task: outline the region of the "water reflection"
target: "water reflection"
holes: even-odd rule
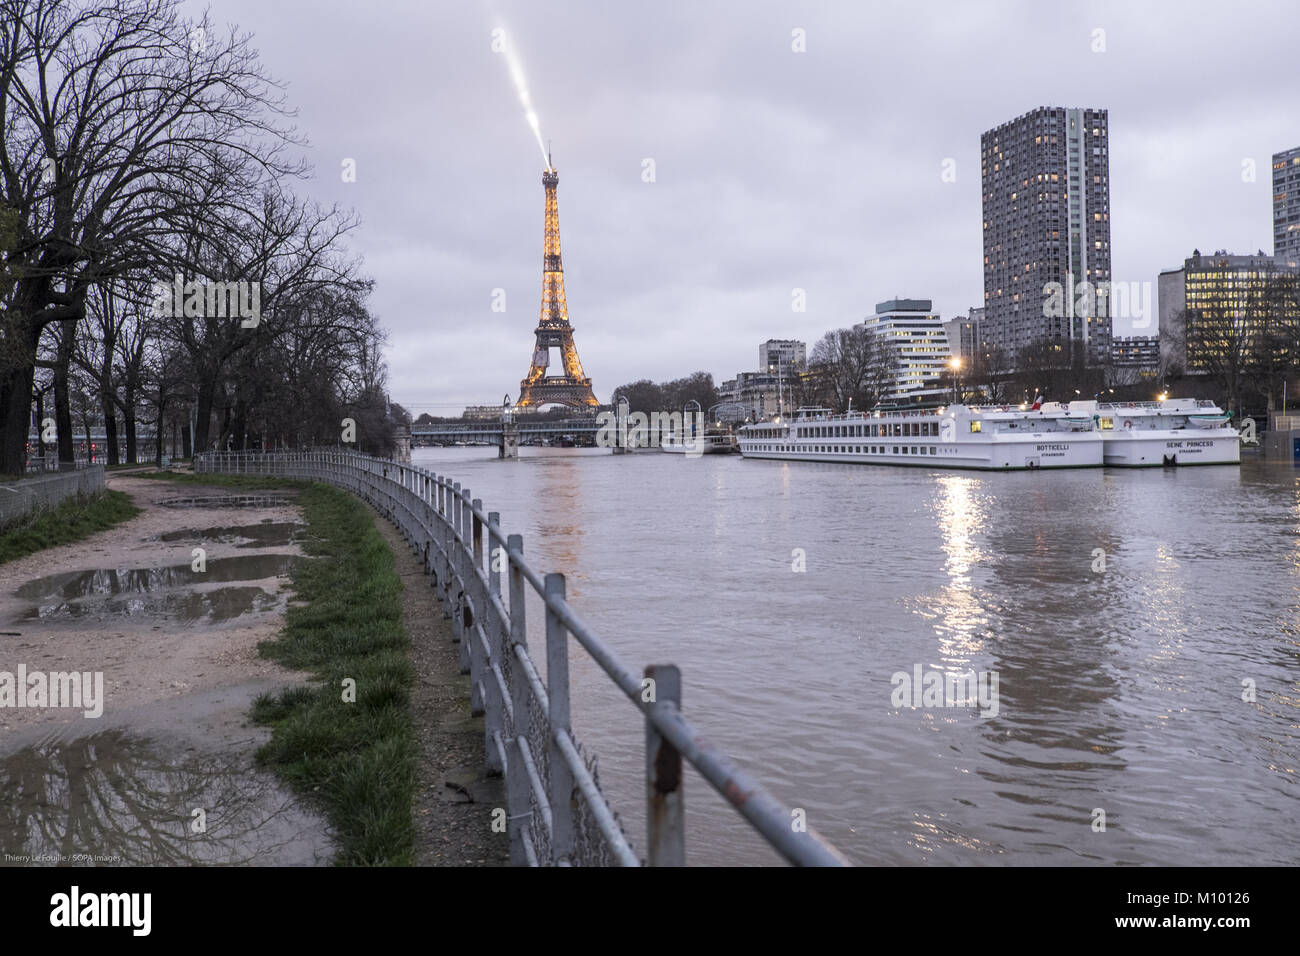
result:
[[[21,621],[53,621],[91,619],[103,622],[116,618],[145,616],[189,623],[196,622],[219,623],[256,611],[266,611],[279,605],[279,597],[258,587],[221,587],[212,590],[168,592],[158,595],[145,595],[97,601],[47,602],[30,608],[17,619]]]
[[[983,611],[983,602],[972,584],[972,568],[986,560],[976,541],[984,525],[984,504],[978,500],[982,482],[978,478],[956,475],[942,475],[937,478],[938,503],[936,516],[946,557],[944,568],[949,580],[931,604],[933,612],[941,616],[941,623],[937,624],[939,661],[961,669],[982,649],[988,621]]]
[[[212,542],[233,544],[239,548],[252,548],[284,546],[293,541],[304,526],[297,522],[276,522],[269,519],[256,524],[212,527],[201,529],[181,529],[162,534],[158,539],[166,542],[191,541],[197,544]]]
[[[203,621],[218,622],[277,606],[278,596],[256,586],[214,588],[197,586],[280,577],[288,574],[302,557],[280,553],[208,559],[204,571],[197,571],[189,564],[161,568],[81,570],[46,576],[23,584],[14,593],[35,603],[17,617],[17,621],[50,621],[92,618],[101,620],[142,615],[156,616],[187,622]]]

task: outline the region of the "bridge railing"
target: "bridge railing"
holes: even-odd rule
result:
[[[503,423],[499,420],[482,420],[473,422],[455,422],[440,424],[411,425],[413,435],[473,434],[500,433]],[[580,418],[534,421],[516,419],[513,423],[523,432],[598,431],[599,427],[594,416]]]
[[[845,865],[847,861],[813,831],[794,824],[795,815],[724,754],[706,742],[681,713],[681,674],[675,665],[648,665],[640,678],[628,670],[567,602],[564,575],[536,571],[525,560],[522,536],[502,531],[498,512],[490,512],[458,482],[411,465],[334,450],[289,453],[215,452],[195,458],[195,472],[293,477],[325,482],[353,492],[393,521],[420,557],[452,624],[453,640],[459,643],[462,672],[470,674],[472,714],[484,717],[487,768],[505,775],[510,856],[514,865],[638,865],[642,862],[600,788],[594,764],[577,741],[570,722],[569,637],[577,641],[645,718],[646,864],[653,866],[685,865],[685,840],[683,760],[689,763],[787,860],[798,865]],[[545,683],[531,657],[526,631],[526,597],[530,589],[541,599],[545,620]]]

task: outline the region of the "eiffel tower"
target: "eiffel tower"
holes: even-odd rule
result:
[[[573,330],[568,320],[561,255],[557,195],[558,175],[548,155],[548,165],[542,176],[545,193],[544,259],[542,296],[534,353],[527,377],[522,380],[518,407],[535,407],[555,403],[579,407],[591,407],[599,404],[592,390],[590,378],[585,376],[573,339]],[[546,375],[551,348],[559,348],[563,366],[563,375]]]

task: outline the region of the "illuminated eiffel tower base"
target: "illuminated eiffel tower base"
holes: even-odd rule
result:
[[[534,351],[528,375],[522,380],[517,405],[521,407],[538,407],[548,404],[559,404],[583,408],[598,406],[598,402],[592,390],[590,378],[585,376],[573,339],[573,329],[569,324],[562,266],[557,197],[558,174],[548,158],[548,166],[542,177],[545,193],[544,259],[542,297]],[[563,375],[547,375],[551,348],[559,349],[563,370]]]

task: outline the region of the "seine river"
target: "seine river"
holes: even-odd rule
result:
[[[1246,865],[1300,863],[1300,486],[1296,470],[1248,459],[1241,467],[989,474],[642,453],[616,457],[605,450],[523,449],[521,460],[503,463],[486,448],[416,449],[415,462],[463,483],[523,539],[535,568],[566,573],[570,600],[636,674],[648,663],[675,663],[683,670],[684,712],[703,732],[853,860],[863,864],[1098,864]],[[598,758],[602,784],[639,852],[644,850],[643,727],[639,713],[583,654],[572,663],[575,730]],[[688,863],[763,864],[778,858],[701,778],[687,777]],[[923,706],[896,706],[903,673],[997,676],[995,705]]]

